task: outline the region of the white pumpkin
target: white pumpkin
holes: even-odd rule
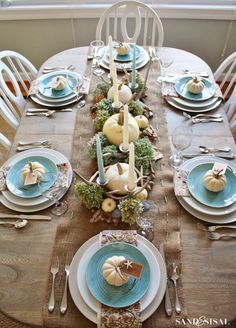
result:
[[[125,257],[121,256],[112,256],[106,260],[102,267],[102,272],[103,276],[108,283],[108,284],[116,286],[121,286],[127,283],[129,278],[126,275],[122,274],[121,274],[119,266],[121,266],[125,261],[126,260]]]
[[[111,144],[118,146],[123,143],[123,112],[118,113],[120,114],[115,114],[111,116],[111,117],[107,119],[103,127],[103,133],[108,139]],[[129,113],[128,118],[129,142],[130,143],[136,141],[139,137],[139,133],[140,133],[138,125],[134,117],[132,117]]]
[[[204,88],[204,83],[201,78],[202,77],[197,76],[194,76],[187,84],[187,90],[192,93],[194,94],[198,94],[202,92]]]
[[[143,189],[143,190],[135,195],[135,198],[141,201],[147,200],[148,197],[148,193],[146,189]],[[136,188],[139,190],[142,188],[140,187]]]
[[[140,129],[144,129],[148,127],[149,123],[147,118],[143,115],[137,115],[139,116],[135,116],[135,119]]]
[[[223,173],[222,176],[219,171],[216,171],[210,170],[206,172],[203,178],[204,186],[210,191],[214,192],[218,192],[224,189],[225,187],[227,182],[226,177]]]
[[[129,176],[129,165],[125,163],[118,163],[109,167],[106,172],[106,176],[109,180],[107,184],[107,188],[112,191],[117,190],[117,194],[122,195],[126,195],[128,192],[126,188],[127,188]],[[137,180],[137,176],[135,172],[136,181]]]
[[[53,78],[50,84],[51,84],[53,90],[60,91],[64,89],[67,85],[68,84],[67,79],[63,76],[57,76]]]
[[[121,86],[120,83],[118,89],[119,101],[123,104],[128,104],[132,97],[132,93],[130,89],[127,85],[122,84]],[[107,98],[113,100],[114,100],[114,88],[113,86],[109,89],[108,93]]]
[[[40,182],[43,178],[45,174],[45,169],[43,165],[38,162],[28,162],[22,169],[22,175],[25,180],[26,175],[31,172],[37,175],[37,182]]]
[[[107,198],[103,200],[102,205],[102,210],[105,212],[112,212],[116,207],[116,201],[114,199],[110,198]]]
[[[128,43],[124,43],[120,42],[116,49],[118,55],[122,56],[127,55],[130,51],[130,47]]]

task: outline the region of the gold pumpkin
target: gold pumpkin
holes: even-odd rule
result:
[[[227,182],[226,177],[223,173],[221,176],[220,171],[216,171],[210,170],[206,172],[203,178],[204,186],[210,191],[214,192],[218,192],[224,189],[226,185]]]
[[[128,192],[126,188],[127,188],[129,176],[129,165],[125,163],[118,163],[109,167],[107,171],[106,172],[106,176],[108,179],[107,188],[112,191],[117,190],[117,194],[120,195],[126,195]],[[136,178],[137,180],[137,176],[135,172]]]
[[[22,175],[25,180],[26,175],[31,172],[31,173],[35,173],[33,174],[37,175],[37,182],[40,182],[43,178],[45,174],[45,169],[43,165],[38,162],[28,162],[22,169]]]
[[[121,286],[128,282],[128,277],[122,274],[121,274],[119,266],[121,266],[125,261],[126,260],[125,257],[121,256],[112,256],[106,260],[102,267],[102,272],[103,276],[108,283],[108,284],[116,286]]]
[[[147,117],[146,117],[143,115],[139,115],[135,116],[135,119],[140,129],[144,129],[148,127],[149,123]]]
[[[197,76],[194,76],[187,84],[187,90],[192,93],[194,94],[198,94],[202,92],[204,88],[204,83],[201,78],[202,77]]]
[[[107,119],[103,127],[103,133],[108,139],[111,144],[118,146],[123,143],[123,117],[124,115],[122,111],[118,114],[115,114],[111,116],[111,117]],[[132,117],[129,113],[128,118],[129,142],[130,143],[136,141],[139,137],[139,128],[137,123],[134,117]]]

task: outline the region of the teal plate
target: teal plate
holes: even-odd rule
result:
[[[8,188],[10,192],[19,197],[24,198],[33,198],[37,197],[41,195],[43,191],[45,191],[51,187],[55,182],[57,178],[58,171],[57,167],[54,162],[45,157],[39,156],[33,156],[22,159],[18,162],[12,166],[7,175],[6,182]],[[42,182],[42,186],[39,190],[38,183],[30,186],[24,186],[24,181],[22,176],[21,171],[26,164],[31,161],[41,163],[45,168],[45,174],[52,173],[52,177],[48,175],[47,180]]]
[[[114,61],[123,62],[128,62],[133,60],[133,51],[134,45],[130,44],[129,44],[131,51],[126,55],[118,55],[116,48],[113,48],[113,57]],[[137,61],[142,54],[141,51],[143,49],[138,46],[136,46],[136,59]],[[109,49],[110,48],[106,47],[105,54],[108,58],[109,60]]]
[[[212,169],[214,163],[205,163],[196,167],[189,173],[187,181],[188,186],[189,190],[193,197],[201,203],[210,207],[219,208],[227,207],[232,204],[236,201],[236,173],[227,167],[226,173],[226,177],[227,181],[225,188],[221,191],[217,192],[212,192],[206,189],[204,185],[203,180],[204,175],[207,171]]]
[[[86,279],[88,287],[91,293],[100,303],[116,308],[126,307],[140,300],[147,291],[149,286],[150,278],[150,268],[148,262],[143,254],[135,247],[126,243],[114,243],[103,247],[93,255],[89,262],[86,273]],[[107,283],[102,274],[102,267],[105,261],[110,257],[115,256],[113,255],[122,256],[126,258],[144,264],[144,269],[141,278],[135,281],[135,278],[129,278],[128,282],[122,286],[113,286]]]
[[[209,80],[203,78],[202,80],[204,84],[204,88],[202,92],[198,94],[194,94],[188,91],[187,88],[187,83],[193,78],[188,76],[186,77],[182,77],[176,80],[175,83],[175,89],[178,94],[182,97],[189,100],[196,101],[203,101],[211,98],[212,97],[213,97],[215,90],[215,84]]]
[[[40,78],[39,87],[39,92],[44,96],[50,98],[62,98],[67,96],[73,93],[73,89],[82,82],[82,78],[79,74],[69,71],[70,72],[66,71],[62,70],[64,71],[58,71],[49,73],[44,75]],[[53,88],[48,88],[53,78],[60,75],[68,79],[68,81],[69,87],[68,85],[62,90],[58,91],[51,89]]]

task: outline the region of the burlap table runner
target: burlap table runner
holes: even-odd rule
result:
[[[156,144],[164,155],[164,158],[157,162],[155,166],[156,175],[155,184],[150,196],[150,200],[154,200],[151,208],[147,214],[154,219],[154,230],[155,236],[152,244],[158,247],[161,241],[167,242],[166,246],[168,263],[174,262],[181,265],[180,239],[179,237],[180,225],[180,212],[181,208],[175,197],[173,189],[173,172],[168,163],[168,158],[171,152],[169,143],[166,119],[164,109],[164,101],[160,94],[156,81],[158,70],[153,66],[150,73],[148,83],[148,96],[144,102],[154,110],[154,116],[152,123],[153,127],[157,129],[158,138]],[[68,297],[68,309],[65,315],[60,315],[60,304],[64,288],[65,276],[64,269],[66,256],[68,252],[75,253],[84,242],[93,236],[104,230],[114,229],[114,225],[103,222],[90,224],[89,220],[92,216],[91,212],[83,207],[75,196],[73,185],[67,195],[67,199],[69,203],[69,211],[63,216],[63,223],[58,228],[54,245],[53,255],[58,255],[60,260],[60,270],[57,276],[55,292],[56,298],[56,303],[54,313],[48,313],[47,306],[51,289],[51,273],[48,274],[48,286],[45,297],[45,305],[43,309],[43,317],[44,327],[57,328],[64,327],[73,328],[81,327],[86,328],[95,327],[95,324],[86,319],[75,306],[69,294]],[[92,103],[92,96],[90,95],[86,106],[78,111],[74,133],[72,163],[73,167],[78,167],[83,175],[89,177],[96,169],[96,163],[90,159],[87,149],[87,143],[94,134],[90,111],[90,107]],[[155,313],[147,320],[143,323],[143,327],[147,328],[160,327],[162,328],[175,326],[176,315],[174,310],[175,300],[174,288],[171,285],[170,292],[173,308],[173,314],[171,318],[167,318],[164,309],[163,302]],[[181,278],[178,282],[180,299],[183,310],[179,317],[186,317],[186,312],[184,304],[182,281]],[[90,91],[93,90],[98,81],[97,78],[93,78]],[[130,229],[129,225],[121,224],[116,229]],[[86,74],[87,76],[90,69],[88,66]],[[145,68],[141,73],[145,76]]]

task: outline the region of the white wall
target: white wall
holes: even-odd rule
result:
[[[13,50],[21,53],[31,60],[37,68],[49,57],[54,54],[66,49],[78,46],[87,46],[89,42],[95,38],[95,32],[97,23],[97,19],[93,18],[78,18],[73,21],[74,25],[69,19],[30,20],[0,21],[0,50]],[[234,51],[236,51],[236,22],[234,20],[226,51],[225,57],[221,56],[225,42],[230,21],[226,20],[170,19],[162,19],[164,27],[165,35],[164,46],[180,48],[191,52],[203,58],[214,70],[224,58]],[[75,43],[74,45],[72,34],[72,24],[75,28]]]

